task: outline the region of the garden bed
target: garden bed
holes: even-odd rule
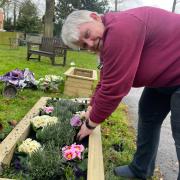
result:
[[[2,171],[4,166],[9,166],[13,157],[14,152],[16,148],[18,142],[22,141],[26,139],[30,133],[31,126],[30,119],[31,119],[39,114],[39,109],[46,105],[47,101],[50,98],[46,97],[42,97],[35,105],[19,123],[12,131],[4,140],[0,145],[0,166]],[[92,135],[89,136],[88,153],[88,162],[87,179],[90,180],[99,180],[104,179],[104,168],[103,163],[102,148],[101,139],[100,126],[93,131]]]

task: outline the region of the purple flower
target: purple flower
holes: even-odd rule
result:
[[[76,127],[78,127],[82,125],[82,123],[81,119],[79,115],[74,115],[70,121],[71,126]]]

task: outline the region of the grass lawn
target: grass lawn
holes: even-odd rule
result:
[[[127,164],[131,159],[135,149],[134,132],[130,127],[128,123],[127,116],[127,107],[122,104],[102,125],[102,131],[104,162],[105,166],[106,178],[108,180],[118,179],[113,176],[112,170],[114,166],[122,165],[123,164]],[[65,67],[59,66],[52,66],[49,58],[42,57],[40,63],[36,60],[26,61],[26,47],[19,47],[19,49],[10,49],[9,46],[0,45],[0,75],[3,75],[7,72],[17,68],[21,69],[28,68],[35,74],[35,78],[38,79],[48,74],[59,75],[64,76],[63,74],[70,66],[70,62],[74,61],[77,67],[92,69],[97,69],[97,57],[93,54],[88,53],[84,52],[68,52],[67,57],[67,64]],[[8,99],[0,95],[0,123],[4,126],[4,130],[9,128],[8,121],[15,120],[20,121],[24,116],[31,108],[37,101],[40,97],[45,96],[57,97],[66,98],[62,93],[47,93],[37,90],[25,89],[19,92],[16,98],[12,99]],[[3,88],[3,83],[0,83],[0,92]],[[57,59],[60,60],[60,58]]]
[[[37,60],[33,60],[27,61],[26,58],[26,47],[19,47],[19,49],[10,49],[9,46],[4,46],[0,45],[0,75],[2,75],[9,71],[13,70],[13,69],[17,68],[21,69],[28,68],[35,74],[35,78],[38,79],[48,74],[51,74],[64,76],[63,74],[70,66],[70,62],[73,61],[75,62],[76,66],[84,68],[95,69],[97,65],[96,60],[96,56],[92,54],[88,53],[76,52],[68,52],[67,59],[67,64],[65,67],[59,66],[52,66],[50,62],[49,58],[43,57],[39,63]],[[8,99],[0,96],[0,122],[6,127],[8,121],[13,120],[19,121],[30,109],[41,96],[50,96],[63,97],[62,93],[45,93],[41,91],[28,89],[24,89],[24,90],[19,92],[17,98],[12,99]],[[3,88],[3,83],[0,83],[0,92]],[[62,58],[58,58],[59,63]]]

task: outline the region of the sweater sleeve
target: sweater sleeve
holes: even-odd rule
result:
[[[144,24],[139,20],[135,17],[131,16],[127,18],[106,28],[105,32],[104,43],[102,52],[103,62],[103,73],[101,79],[101,84],[100,88],[96,92],[94,97],[92,110],[90,116],[91,121],[96,123],[100,123],[106,119],[115,110],[122,99],[129,91],[133,84],[133,82],[138,66],[145,39],[145,35],[146,29]]]
[[[97,85],[96,86],[95,90],[92,97],[91,98],[90,105],[93,106],[95,97],[97,93],[101,86],[101,81],[103,72],[101,69],[100,74],[100,79]]]

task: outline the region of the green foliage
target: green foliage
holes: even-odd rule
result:
[[[4,6],[6,4],[7,0],[0,0],[0,8]]]
[[[30,172],[32,179],[36,180],[40,180],[45,179],[45,180],[52,179],[65,179],[64,176],[64,171],[65,167],[64,160],[62,156],[59,148],[54,146],[54,144],[50,144],[50,142],[42,151],[40,150],[32,155],[30,159],[30,164],[29,162],[30,168]]]
[[[52,115],[58,117],[59,122],[58,123],[53,125],[49,125],[41,130],[38,130],[37,135],[36,135],[38,140],[44,143],[47,142],[51,141],[57,146],[63,146],[64,144],[69,145],[73,143],[76,132],[72,127],[70,124],[70,120],[75,112],[82,110],[80,104],[76,102],[72,102],[71,100],[67,100],[51,99],[52,100],[48,100],[47,104],[50,106],[54,106],[54,111]]]
[[[58,2],[56,8],[56,17],[55,30],[55,34],[60,34],[61,29],[63,22],[69,13],[70,14],[73,10],[78,9],[84,9],[97,12],[99,13],[103,13],[108,10],[108,1],[106,0],[100,0],[102,1],[96,0],[82,0],[84,1],[78,0],[58,0]]]
[[[41,28],[41,22],[38,16],[37,8],[35,4],[30,0],[25,0],[21,5],[19,10],[19,14],[17,22],[17,30],[23,31],[25,33],[36,33],[40,32]]]
[[[57,92],[62,84],[64,83],[63,78],[60,76],[51,75],[47,75],[43,78],[40,78],[37,82],[37,86],[40,90],[53,92]]]
[[[57,146],[62,146],[66,144],[69,145],[73,143],[74,137],[76,132],[75,131],[71,126],[69,122],[65,121],[65,122],[54,124],[56,125],[49,125],[41,130],[38,130],[36,136],[39,141],[44,143],[48,142],[52,142]]]
[[[58,117],[63,116],[61,119],[65,120],[63,119],[65,118],[63,117],[67,117],[67,113],[70,113],[68,117],[69,118],[73,116],[71,115],[78,111],[82,111],[82,110],[86,109],[86,105],[83,105],[77,102],[74,102],[70,100],[63,100],[65,99],[58,100],[60,99],[55,100],[53,97],[52,100],[48,100],[47,104],[50,106],[51,106],[51,105],[55,107],[53,115]]]
[[[35,75],[35,78],[38,79],[45,76],[47,74],[52,74],[65,77],[63,73],[69,69],[71,65],[69,65],[72,60],[75,62],[77,67],[91,69],[96,69],[96,55],[84,52],[74,52],[68,51],[67,56],[67,65],[63,67],[61,66],[52,66],[50,62],[49,58],[43,57],[40,62],[35,60],[27,61],[26,56],[27,47],[20,47],[17,49],[9,49],[10,46],[0,45],[0,52],[1,50],[0,56],[1,64],[0,69],[1,75],[2,75],[16,68],[23,69],[28,67]],[[8,121],[13,120],[20,121],[25,115],[39,99],[40,97],[44,96],[65,98],[69,98],[61,93],[61,91],[55,93],[49,92],[44,92],[39,90],[25,89],[22,91],[18,91],[16,98],[10,99],[6,98],[1,95],[0,98],[1,103],[0,104],[0,121],[5,129],[8,125]],[[2,37],[8,37],[9,32],[2,32]],[[0,82],[0,92],[2,91],[4,83]],[[59,61],[62,59],[58,56],[57,61]],[[0,44],[2,41],[0,38]],[[1,37],[1,32],[0,35]]]
[[[8,126],[4,128],[3,129],[0,133],[0,142],[8,135],[13,128],[11,127],[13,126]]]
[[[127,121],[126,107],[125,105],[121,105],[102,125],[102,136],[103,150],[103,154],[105,170],[105,176],[107,180],[116,180],[121,179],[123,180],[123,178],[119,178],[115,177],[113,171],[114,167],[126,164],[128,164],[131,160],[135,150],[134,132],[130,131],[130,127]],[[115,148],[115,145],[121,148]],[[120,146],[118,145],[122,145],[122,147]]]
[[[8,18],[4,20],[4,29],[8,31],[12,31],[14,27],[13,28],[12,18]]]
[[[67,180],[72,179],[70,180],[75,180],[75,178],[73,170],[71,166],[67,166],[65,169],[65,176]]]

